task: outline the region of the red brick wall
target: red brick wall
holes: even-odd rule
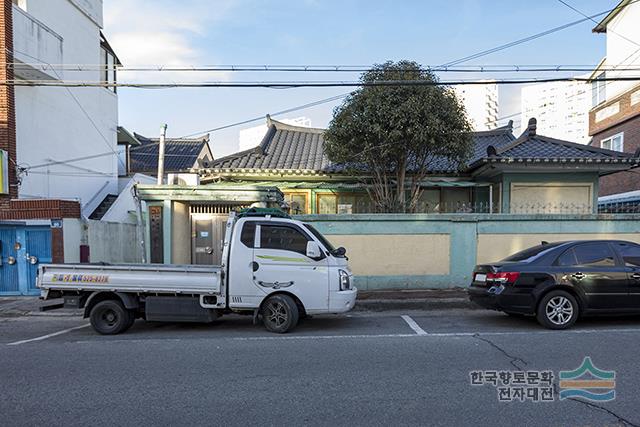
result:
[[[640,103],[631,104],[631,95],[640,89],[640,84],[618,96],[609,100],[602,104],[592,109],[589,114],[589,134],[594,137],[608,131],[613,127],[617,126],[628,120],[640,115]],[[596,122],[596,114],[600,111],[614,104],[619,104],[619,110],[617,113]]]
[[[34,200],[24,199],[22,200],[11,200],[8,205],[8,209],[4,209],[0,210],[0,219],[6,219],[22,220],[31,219],[50,219],[73,218],[80,218],[81,214],[80,203],[75,201],[48,199],[42,199]]]
[[[17,178],[15,172],[16,150],[16,131],[14,87],[9,85],[0,85],[0,149],[6,150],[9,155],[9,195],[0,195],[0,212],[7,209],[9,204],[9,199],[17,197]],[[12,64],[13,62],[13,39],[12,0],[0,0],[0,81],[14,80],[14,76]]]
[[[592,145],[596,147],[601,147],[601,140],[622,132],[624,133],[623,142],[623,148],[625,152],[634,153],[640,148],[640,116],[635,117],[608,129],[593,136]],[[599,196],[602,196],[638,190],[640,190],[640,167],[630,172],[621,172],[605,176],[600,179],[600,185]]]

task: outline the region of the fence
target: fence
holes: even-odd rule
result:
[[[138,227],[134,224],[87,220],[65,219],[63,223],[64,255],[64,261],[68,263],[76,263],[81,262],[80,247],[86,245],[89,249],[89,262],[122,263],[137,263],[142,262],[142,253],[138,237]]]
[[[471,272],[476,264],[497,261],[513,253],[544,241],[557,241],[579,239],[618,239],[640,242],[640,214],[559,214],[555,215],[473,214],[441,214],[437,215],[415,214],[366,214],[362,215],[307,215],[296,217],[312,224],[334,244],[346,248],[350,264],[356,276],[356,285],[362,289],[436,288],[465,287],[469,284]]]
[[[420,202],[416,205],[414,214],[495,214],[502,213],[502,206],[498,203],[454,201],[437,203],[429,202]],[[513,203],[509,205],[510,213],[523,214],[585,214],[594,213],[593,204],[589,203]],[[322,212],[322,208],[319,210],[320,214],[370,214],[377,213],[375,205],[369,201],[357,201],[351,204],[338,204],[329,211]],[[640,205],[621,204],[598,205],[598,212],[607,213],[633,213],[640,212]],[[302,212],[295,204],[289,207],[292,214],[298,214]]]

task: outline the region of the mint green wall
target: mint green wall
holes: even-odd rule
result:
[[[311,223],[324,235],[385,235],[448,234],[450,238],[449,258],[450,262],[449,275],[399,276],[356,276],[356,285],[361,289],[393,289],[466,287],[470,282],[470,276],[476,263],[479,237],[483,235],[508,235],[517,238],[522,235],[542,234],[549,235],[547,240],[554,241],[554,235],[565,234],[583,235],[584,239],[594,238],[593,233],[608,234],[627,234],[620,239],[628,239],[640,231],[640,215],[631,214],[617,215],[531,215],[489,214],[478,215],[468,214],[462,215],[393,214],[358,215],[300,215],[295,218]]]

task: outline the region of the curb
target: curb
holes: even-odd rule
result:
[[[448,309],[478,309],[479,307],[471,302],[466,298],[426,298],[424,299],[375,299],[357,300],[353,311],[371,311],[378,312],[390,310],[422,310],[429,309],[433,310]]]

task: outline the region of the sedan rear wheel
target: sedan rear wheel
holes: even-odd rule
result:
[[[577,319],[579,312],[579,308],[576,299],[566,291],[558,290],[549,293],[543,297],[539,304],[537,312],[537,318],[540,324],[550,329],[566,329],[572,326]]]

